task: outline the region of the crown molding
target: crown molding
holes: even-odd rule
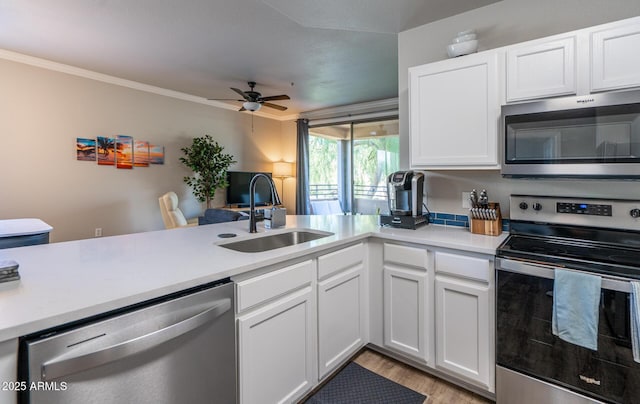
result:
[[[322,120],[344,120],[373,114],[378,115],[388,113],[389,115],[398,114],[398,97],[393,98],[379,100],[322,109],[301,113],[300,117],[311,121]]]
[[[22,54],[4,49],[0,49],[0,59],[3,59],[76,76],[146,92],[214,107],[234,111],[238,111],[238,107],[222,102],[207,99],[202,97],[150,85],[88,70],[65,64]],[[279,116],[266,113],[260,110],[252,113],[256,116],[279,121],[292,120],[297,119],[297,114],[284,116]]]

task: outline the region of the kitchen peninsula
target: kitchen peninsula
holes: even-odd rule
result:
[[[259,225],[259,235],[249,235],[247,222],[235,222],[9,249],[0,251],[0,259],[13,259],[19,263],[20,281],[0,285],[0,380],[11,380],[16,374],[18,337],[100,314],[229,277],[237,283],[236,301],[242,301],[242,286],[261,276],[304,262],[312,262],[312,276],[304,285],[321,288],[324,282],[333,279],[343,263],[353,259],[361,264],[364,328],[355,350],[368,343],[385,348],[414,363],[457,377],[439,357],[447,352],[437,352],[434,325],[441,324],[438,314],[423,307],[439,308],[435,296],[446,298],[446,287],[437,290],[438,281],[460,281],[465,286],[479,285],[488,305],[484,307],[487,317],[478,319],[480,328],[488,330],[481,342],[486,345],[487,369],[492,369],[493,318],[493,257],[496,248],[506,236],[491,237],[473,234],[462,228],[430,225],[414,231],[378,227],[377,216],[287,216],[287,229],[266,230]],[[403,286],[419,285],[423,306],[414,308],[421,314],[418,346],[414,352],[403,342],[387,338],[404,334],[402,330],[390,334],[382,329],[392,324],[390,317],[400,306],[392,307],[386,300],[395,289],[394,279],[406,274],[410,280],[416,274],[421,280]],[[219,246],[231,240],[217,237],[225,232],[237,234],[233,241],[285,232],[292,229],[311,229],[333,233],[329,236],[305,243],[258,253],[241,253]],[[475,382],[473,375],[460,375],[461,384],[490,396],[494,392],[493,370]],[[304,393],[339,365],[339,361],[312,374],[313,379]],[[236,307],[239,322],[261,303]],[[0,397],[2,402],[11,402],[13,393],[2,391]],[[344,260],[346,250],[351,258]],[[322,305],[321,292],[317,298]],[[238,365],[242,373],[242,359]],[[413,321],[407,326],[415,328]],[[394,318],[394,325],[401,324]]]

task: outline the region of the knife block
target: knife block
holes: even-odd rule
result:
[[[469,215],[470,223],[470,231],[475,234],[481,234],[486,235],[497,236],[502,233],[502,224],[501,213],[499,203],[492,202],[488,203],[489,209],[496,209],[496,220],[490,220],[476,219]]]

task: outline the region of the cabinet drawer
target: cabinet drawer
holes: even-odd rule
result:
[[[296,289],[311,282],[313,270],[313,261],[309,260],[303,262],[257,276],[237,283],[237,311],[241,312],[247,309]]]
[[[454,254],[440,252],[436,252],[435,257],[435,270],[439,273],[446,273],[460,277],[479,280],[489,282],[492,275],[491,263],[488,259],[478,258]]]
[[[359,264],[364,261],[365,253],[364,243],[361,243],[356,245],[339,250],[325,255],[318,258],[318,279],[323,279],[333,274],[341,271],[345,269]]]
[[[427,268],[427,250],[422,248],[404,246],[384,243],[384,263],[393,263],[403,265],[411,266],[423,269]]]

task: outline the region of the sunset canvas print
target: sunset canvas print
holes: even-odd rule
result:
[[[116,139],[116,167],[119,169],[133,169],[133,138],[130,136],[118,135]]]
[[[78,138],[76,140],[76,146],[77,160],[84,161],[96,161],[96,139]]]
[[[115,139],[113,138],[97,136],[98,154],[98,165],[115,165]]]
[[[134,167],[148,167],[150,158],[149,147],[149,142],[145,141],[135,141],[134,146]]]
[[[164,146],[150,145],[150,163],[153,164],[164,164]]]

